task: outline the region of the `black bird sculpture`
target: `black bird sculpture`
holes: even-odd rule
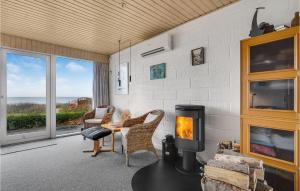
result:
[[[260,29],[260,28],[257,23],[257,18],[258,10],[261,9],[265,9],[265,7],[260,7],[256,8],[255,14],[254,14],[252,22],[252,26],[249,36],[252,37],[257,36],[263,34],[264,34],[264,29]]]
[[[255,9],[257,10],[256,11],[253,17],[252,23],[252,27],[249,35],[251,37],[257,36],[263,34],[269,33],[275,31],[274,25],[270,25],[269,23],[263,22],[258,25],[257,22],[257,18],[258,10],[261,9],[265,9],[265,7],[259,7]]]

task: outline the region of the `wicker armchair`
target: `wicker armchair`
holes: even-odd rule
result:
[[[110,122],[112,118],[113,114],[115,110],[115,107],[113,106],[107,105],[103,105],[96,108],[108,108],[108,112],[106,113],[102,119],[95,120],[95,123],[91,122],[89,123],[85,121],[89,119],[94,119],[95,117],[95,110],[92,111],[84,114],[83,119],[84,128],[82,130],[86,128],[88,128],[96,125],[99,126],[102,124],[105,124]]]
[[[155,130],[158,126],[164,116],[164,111],[160,110],[155,110],[147,113],[137,118],[128,119],[123,123],[123,127],[127,127],[121,129],[122,137],[122,148],[124,148],[126,157],[126,164],[128,167],[129,163],[129,154],[141,150],[147,150],[153,152],[156,156],[158,159],[158,156],[152,142],[152,137]],[[156,118],[149,122],[145,123],[144,122],[147,117],[150,113],[151,114],[157,117]]]

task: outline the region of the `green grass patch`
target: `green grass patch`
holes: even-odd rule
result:
[[[8,130],[31,129],[34,128],[46,127],[46,114],[44,113],[18,113],[16,114],[9,114],[7,118],[7,124]],[[77,111],[61,112],[56,114],[56,120],[57,124],[61,124],[72,120],[78,119],[83,116],[86,111],[84,110],[75,110]]]

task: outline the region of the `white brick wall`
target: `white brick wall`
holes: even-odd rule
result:
[[[206,106],[206,151],[200,154],[205,160],[214,154],[217,142],[224,139],[234,139],[239,140],[240,85],[240,40],[248,37],[249,32],[253,15],[256,7],[264,6],[267,8],[259,13],[259,22],[265,21],[275,25],[289,24],[295,11],[300,9],[298,0],[243,0],[232,5],[180,26],[167,32],[174,37],[174,50],[161,54],[145,58],[141,58],[140,54],[146,45],[146,41],[132,47],[132,83],[130,84],[129,95],[115,95],[114,88],[115,70],[118,63],[118,54],[112,55],[110,61],[110,83],[111,103],[118,108],[118,112],[123,109],[130,109],[134,116],[136,116],[152,109],[163,109],[166,113],[165,118],[155,133],[153,139],[155,146],[159,148],[161,140],[166,134],[174,134],[174,108],[176,104],[201,104]],[[150,65],[158,64],[161,63],[167,63],[167,79],[150,81],[149,76]],[[190,50],[204,46],[206,50],[206,64],[198,66],[191,66]],[[129,50],[127,49],[121,52],[121,62],[129,62]],[[149,41],[158,41],[161,36],[157,36]]]

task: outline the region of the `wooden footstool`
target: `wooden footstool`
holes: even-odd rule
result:
[[[103,138],[111,134],[113,132],[109,129],[108,129],[100,127],[93,127],[83,130],[81,134],[83,135],[83,137],[90,139],[94,141],[94,146],[93,150],[82,151],[85,152],[93,152],[92,157],[96,157],[99,152],[109,152],[112,150],[110,149],[102,149],[101,145],[100,147],[99,139]]]

